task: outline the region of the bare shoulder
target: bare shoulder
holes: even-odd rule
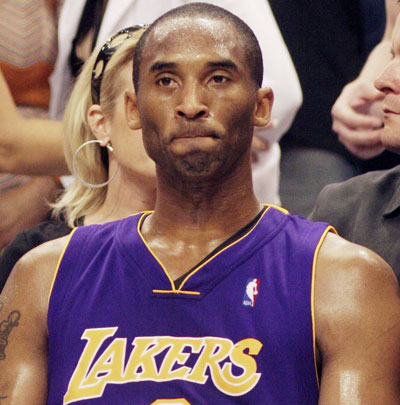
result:
[[[315,286],[315,304],[316,338],[323,358],[329,356],[333,357],[346,355],[346,362],[358,353],[365,359],[367,350],[371,354],[383,358],[389,354],[400,361],[400,300],[399,287],[395,276],[389,265],[375,253],[368,249],[350,242],[334,234],[328,234],[322,246],[317,259]]]
[[[397,281],[393,271],[390,267],[382,258],[372,251],[366,248],[348,241],[334,234],[329,233],[326,238],[320,250],[317,261],[316,282],[316,288],[321,296],[320,304],[328,303],[331,294],[335,295],[340,293],[341,297],[345,291],[350,295],[359,294],[361,299],[362,294],[382,295],[384,293],[398,295],[399,289]],[[325,295],[326,299],[322,299]]]
[[[328,322],[343,317],[356,317],[371,316],[375,312],[379,317],[381,312],[385,312],[385,317],[397,318],[400,322],[400,299],[398,282],[391,268],[380,256],[368,249],[350,242],[334,234],[328,234],[320,250],[317,260],[315,287],[315,306],[316,316],[320,319],[320,323],[324,321]]]
[[[33,249],[27,253],[16,263],[4,288],[0,297],[1,302],[26,300],[34,302],[34,308],[41,312],[47,312],[47,300],[51,285],[57,266],[60,257],[68,240],[68,236],[57,239],[47,242]]]
[[[371,250],[352,243],[333,234],[328,234],[318,254],[315,275],[315,323],[316,341],[321,357],[322,377],[320,395],[320,403],[374,403],[387,404],[400,403],[400,301],[399,286],[392,270],[386,262]]]

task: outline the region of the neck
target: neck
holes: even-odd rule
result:
[[[109,184],[105,200],[101,207],[95,213],[85,216],[85,225],[98,223],[99,224],[123,218],[141,211],[154,209],[156,194],[156,188],[154,178],[145,179],[137,176],[122,176],[117,175],[115,179]]]
[[[253,191],[251,168],[250,162],[245,161],[243,167],[239,165],[233,172],[221,179],[199,182],[188,180],[178,181],[176,177],[172,178],[165,175],[157,167],[158,182],[156,206],[149,225],[158,232],[168,232],[183,237],[200,231],[204,235],[210,236],[209,232],[230,235],[245,225],[259,212],[261,205],[256,198]]]

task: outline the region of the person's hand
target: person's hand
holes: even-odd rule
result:
[[[6,246],[14,237],[17,233],[44,220],[50,209],[46,201],[54,201],[55,192],[58,186],[54,178],[48,177],[34,177],[32,180],[20,186],[8,190],[0,194],[0,250]]]
[[[375,89],[372,82],[370,83],[358,78],[344,87],[340,95],[334,104],[331,111],[333,122],[332,128],[338,135],[339,141],[345,145],[347,149],[355,155],[363,159],[368,159],[380,154],[384,149],[380,139],[382,128],[382,117],[381,104],[384,94]]]

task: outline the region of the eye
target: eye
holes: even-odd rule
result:
[[[170,87],[174,85],[175,83],[175,81],[171,78],[166,76],[164,77],[160,77],[162,78],[158,79],[156,83],[161,86],[164,87]]]
[[[217,84],[221,84],[229,81],[231,80],[227,77],[223,75],[214,75],[213,77],[212,75],[211,81]]]
[[[392,47],[390,51],[392,59],[396,58],[395,57],[395,53],[393,49]]]

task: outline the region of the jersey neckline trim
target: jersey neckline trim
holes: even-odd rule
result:
[[[262,210],[246,225],[220,245],[215,249],[195,266],[177,280],[182,279],[178,288],[175,284],[175,282],[162,262],[152,250],[145,239],[141,231],[142,225],[146,217],[154,211],[147,211],[142,214],[137,224],[137,232],[148,251],[160,266],[167,278],[171,286],[171,289],[160,289],[156,288],[152,289],[153,294],[161,294],[165,296],[167,294],[198,296],[202,295],[200,291],[195,291],[183,289],[188,280],[196,274],[210,262],[231,247],[237,244],[248,236],[257,226],[261,220],[271,207],[275,208],[287,215],[287,211],[279,207],[263,204]],[[240,237],[234,238],[238,233],[240,233]],[[245,229],[245,233],[242,234],[243,229]],[[250,224],[250,229],[246,229]],[[232,237],[235,239],[231,241]]]

